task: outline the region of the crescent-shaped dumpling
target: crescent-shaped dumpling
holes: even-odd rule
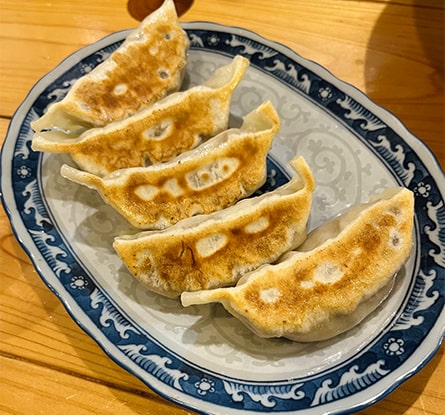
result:
[[[261,337],[284,337],[297,341],[315,341],[327,339],[347,330],[357,324],[380,304],[390,291],[395,274],[409,257],[412,247],[414,200],[412,192],[404,188],[391,188],[369,203],[353,208],[347,213],[327,223],[308,235],[306,242],[298,250],[287,253],[275,265],[265,265],[243,276],[235,287],[183,293],[181,299],[183,306],[219,302],[231,313]]]
[[[145,18],[138,27],[131,33],[120,47],[94,69],[77,80],[62,101],[52,104],[43,116],[30,124],[35,132],[55,129],[70,134],[77,135],[92,127],[103,126],[113,121],[127,117],[141,108],[149,105],[163,97],[168,93],[179,89],[185,71],[189,41],[187,35],[179,24],[173,0],[166,0],[160,8]]]
[[[104,127],[87,130],[77,138],[67,137],[62,131],[44,131],[33,135],[32,150],[69,153],[80,169],[102,176],[122,168],[144,166],[155,163],[168,161],[179,154],[193,148],[227,128],[232,94],[245,73],[250,62],[245,58],[237,55],[229,65],[219,68],[207,82],[182,92],[173,93],[152,105],[123,120],[114,122]]]
[[[65,165],[61,169],[61,174],[69,180],[97,190],[105,201],[111,205],[127,219],[133,226],[143,229],[162,229],[183,219],[199,214],[207,214],[230,206],[240,199],[250,195],[265,182],[267,170],[266,157],[275,135],[279,128],[279,117],[271,103],[267,101],[244,118],[241,128],[226,130],[194,149],[184,153],[168,162],[144,167],[137,167],[118,170],[102,178]]]
[[[263,264],[273,262],[284,253],[299,246],[306,238],[306,226],[310,211],[313,191],[315,186],[312,172],[302,157],[292,160],[291,164],[297,173],[289,182],[275,190],[253,198],[243,200],[228,208],[208,215],[199,215],[182,221],[162,231],[147,231],[134,235],[116,237],[113,246],[131,273],[149,289],[162,295],[173,298],[178,296],[184,291],[192,291],[234,285],[244,273],[257,268]]]

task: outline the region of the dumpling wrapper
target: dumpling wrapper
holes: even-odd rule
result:
[[[163,97],[168,93],[179,89],[185,72],[189,42],[186,32],[180,27],[173,0],[166,0],[161,7],[145,18],[138,27],[126,38],[123,44],[104,61],[91,71],[77,80],[62,101],[52,104],[44,115],[30,124],[35,132],[54,129],[76,137],[89,128],[103,126],[113,121],[128,117],[140,109],[153,103]]]
[[[186,218],[199,214],[207,214],[230,206],[243,197],[247,197],[265,183],[267,171],[266,157],[279,126],[279,117],[269,100],[244,117],[242,127],[226,130],[194,149],[184,153],[168,162],[144,167],[137,167],[118,170],[102,178],[66,165],[62,165],[61,172],[63,177],[98,191],[104,200],[112,206],[136,228],[145,229],[162,229]]]
[[[207,139],[226,129],[228,125],[231,98],[236,87],[246,72],[249,62],[246,58],[237,55],[229,65],[219,68],[207,82],[182,92],[173,93],[152,105],[123,120],[114,122],[102,128],[89,129],[77,138],[70,138],[60,131],[44,131],[33,135],[32,150],[41,151],[69,153],[80,169],[102,176],[122,168],[144,166],[159,162],[165,162],[180,154],[197,146]]]
[[[192,291],[234,285],[244,273],[257,268],[263,264],[273,262],[284,253],[299,246],[305,240],[307,222],[310,212],[315,182],[310,169],[302,157],[290,161],[297,174],[287,183],[275,190],[253,198],[243,200],[228,208],[208,215],[201,215],[186,219],[162,231],[147,231],[115,238],[114,248],[132,274],[141,282],[152,291],[171,298],[177,297],[184,291]]]
[[[309,234],[307,240],[297,250],[286,253],[275,265],[265,265],[243,276],[235,287],[183,293],[181,299],[183,306],[216,302],[222,303],[225,308],[259,336],[267,338],[274,337],[283,337],[302,342],[325,340],[352,328],[373,311],[387,296],[392,288],[394,277],[409,257],[412,247],[414,200],[412,192],[404,188],[390,188],[370,203],[354,207],[343,215],[321,226]]]

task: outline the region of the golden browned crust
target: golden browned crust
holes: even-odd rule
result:
[[[392,190],[384,195],[390,199],[379,200],[363,209],[351,223],[344,227],[336,237],[332,237],[311,251],[303,252],[295,251],[287,255],[276,265],[266,266],[244,276],[234,288],[183,294],[182,299],[184,305],[217,301],[222,303],[232,313],[258,334],[264,337],[281,336],[300,341],[317,340],[323,339],[340,331],[334,329],[336,324],[344,330],[358,323],[354,318],[354,314],[359,306],[384,289],[409,256],[412,246],[413,217],[414,211],[412,193],[406,189],[402,189],[396,193]],[[341,321],[348,318],[348,326],[344,328]]]
[[[32,128],[36,131],[55,128],[66,130],[74,127],[102,126],[116,120],[125,118],[143,107],[150,105],[164,96],[170,91],[177,90],[180,86],[187,59],[187,52],[189,44],[187,36],[179,24],[173,1],[166,0],[161,8],[149,15],[115,52],[91,72],[78,79],[64,99],[60,102],[52,105],[44,116],[32,123]]]
[[[102,179],[96,176],[64,165],[61,172],[64,177],[97,190],[106,201],[117,209],[133,226],[144,229],[155,228],[163,228],[185,218],[200,214],[207,214],[231,205],[241,198],[251,194],[264,183],[266,176],[266,157],[275,134],[279,128],[279,117],[269,101],[246,116],[242,128],[225,131],[197,148],[181,155],[170,162],[147,167],[118,170]]]
[[[88,130],[78,138],[72,138],[59,131],[49,131],[34,134],[32,148],[38,151],[65,152],[69,153],[80,169],[102,176],[122,168],[146,166],[155,163],[168,161],[178,154],[196,147],[204,141],[227,128],[232,94],[247,69],[249,61],[241,56],[236,56],[229,65],[219,68],[209,80],[211,87],[206,83],[182,92],[172,94],[151,106],[142,110],[130,117],[110,124],[105,127]]]
[[[150,42],[145,44],[139,43],[132,44],[122,51],[117,51],[108,58],[116,65],[107,74],[105,79],[95,80],[91,83],[87,82],[81,82],[73,89],[72,100],[80,105],[66,105],[66,111],[77,116],[81,111],[80,107],[90,108],[85,113],[87,119],[98,120],[95,124],[106,124],[113,120],[122,119],[135,112],[141,107],[149,105],[163,97],[167,91],[178,88],[177,74],[182,71],[186,63],[184,55],[187,41],[181,28],[167,21],[144,30],[150,38]],[[127,88],[125,93],[118,93],[120,86]],[[151,52],[154,43],[163,47],[156,47],[155,53]]]
[[[226,286],[235,284],[242,275],[265,263],[273,262],[283,253],[297,247],[305,239],[307,220],[310,212],[314,182],[310,169],[301,157],[292,162],[298,174],[290,182],[274,191],[252,199],[243,201],[223,211],[186,220],[161,232],[144,232],[135,236],[116,238],[114,244],[115,249],[132,274],[150,289],[168,297],[176,297],[184,291],[191,291]]]

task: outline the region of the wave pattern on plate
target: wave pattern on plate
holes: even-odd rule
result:
[[[236,123],[256,101],[271,97],[283,118],[283,128],[271,151],[268,183],[262,192],[275,187],[288,178],[287,162],[298,152],[306,156],[313,165],[319,186],[315,200],[313,226],[379,189],[393,183],[403,184],[414,191],[416,199],[416,247],[411,260],[405,269],[408,285],[401,285],[393,314],[378,323],[381,329],[372,339],[339,359],[301,375],[272,380],[238,378],[201,366],[154,338],[147,329],[133,320],[127,309],[105,290],[106,279],[97,277],[99,270],[86,267],[81,254],[57,220],[57,212],[51,211],[54,201],[45,198],[51,191],[41,177],[45,157],[30,150],[31,137],[30,120],[40,117],[49,104],[62,98],[74,80],[94,67],[119,46],[127,32],[113,35],[71,57],[48,77],[38,83],[13,120],[2,153],[2,194],[11,194],[12,202],[4,197],[14,228],[32,241],[27,247],[43,278],[59,295],[69,310],[86,331],[95,336],[110,356],[161,394],[174,397],[187,406],[213,412],[217,408],[227,413],[235,413],[239,410],[262,412],[279,411],[336,411],[337,401],[350,399],[349,411],[354,411],[387,394],[401,378],[394,372],[405,366],[411,374],[435,351],[437,344],[429,345],[427,339],[433,331],[439,343],[443,335],[443,322],[445,263],[445,208],[441,191],[443,175],[430,172],[423,159],[410,145],[416,140],[388,114],[380,110],[359,92],[337,80],[317,65],[306,61],[285,47],[265,40],[247,31],[210,24],[190,23],[185,25],[191,41],[191,54],[199,58],[189,67],[192,83],[194,71],[211,71],[214,59],[225,60],[239,53],[250,58],[251,64],[248,78],[234,98],[234,110],[232,122]],[[137,297],[123,278],[117,282],[133,304],[138,305]],[[110,253],[101,235],[96,258],[100,262]],[[123,277],[111,261],[105,271],[111,280]],[[328,354],[320,345],[313,355],[323,360]],[[418,350],[425,355],[422,361],[411,361]],[[277,356],[268,369],[278,368],[281,357]],[[95,226],[100,226],[100,217],[89,218]],[[376,386],[378,391],[371,396],[365,394]],[[305,354],[304,350],[293,358],[298,361]],[[360,328],[356,333],[359,337],[367,335]],[[90,204],[82,214],[95,208]],[[177,327],[171,333],[181,332]]]

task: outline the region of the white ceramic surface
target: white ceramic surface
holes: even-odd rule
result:
[[[36,153],[30,149],[32,134],[30,122],[41,115],[50,103],[63,97],[76,78],[89,71],[117,48],[128,32],[116,33],[73,54],[35,85],[13,118],[2,151],[2,199],[17,237],[28,252],[43,280],[56,294],[79,325],[94,338],[110,357],[159,393],[182,405],[204,413],[221,414],[250,413],[349,413],[365,407],[383,397],[424,365],[439,347],[444,335],[445,213],[445,178],[430,151],[395,118],[349,85],[337,79],[317,64],[306,60],[287,48],[245,30],[201,22],[183,24],[192,42],[184,88],[201,83],[218,67],[227,64],[234,55],[241,54],[251,59],[250,68],[234,94],[231,113],[231,125],[237,125],[242,117],[266,99],[270,99],[279,112],[282,126],[271,149],[268,165],[268,180],[262,191],[270,190],[287,180],[292,173],[287,162],[297,154],[303,155],[313,170],[317,184],[309,227],[314,227],[374,193],[393,185],[403,185],[413,190],[416,199],[415,248],[411,257],[399,274],[392,294],[384,304],[357,327],[329,341],[310,344],[301,344],[279,339],[264,340],[256,337],[218,305],[182,308],[179,303],[150,293],[130,276],[111,247],[114,235],[129,231],[129,225],[92,191],[67,181],[59,175],[60,165],[71,162],[68,156]]]

